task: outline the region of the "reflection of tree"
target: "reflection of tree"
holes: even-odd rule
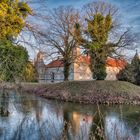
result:
[[[63,116],[64,120],[64,125],[63,130],[62,139],[75,140],[83,140],[88,139],[89,129],[92,122],[92,115],[88,115],[84,113],[81,113],[77,111],[69,109],[64,108]]]
[[[23,112],[23,114],[29,113],[37,109],[39,105],[38,106],[38,101],[35,97],[25,93],[21,93],[23,92],[19,90],[20,91],[14,91],[16,92],[15,97],[16,95],[15,100],[16,102],[17,100],[19,104],[15,104],[16,108],[21,112]]]
[[[13,140],[25,139],[34,138],[36,135],[36,139],[42,139],[46,140],[43,137],[42,129],[40,125],[40,122],[42,118],[42,111],[43,107],[42,106],[42,102],[34,97],[27,94],[23,93],[20,91],[12,91],[14,92],[10,93],[10,99],[13,97],[14,101],[12,104],[14,108],[12,109],[16,109],[16,113],[20,114],[20,113],[22,114],[22,118],[20,119],[18,117],[16,118],[20,120],[15,120],[16,121],[14,122],[19,121],[17,125],[16,124],[16,129],[13,130],[12,135],[9,136],[13,138],[9,138]],[[1,99],[4,101],[2,102],[3,104],[8,106],[7,102],[10,100],[5,100],[4,99],[6,98],[0,98]],[[7,97],[7,95],[3,96],[6,97]],[[8,92],[7,94],[9,95]],[[9,99],[8,97],[7,99]]]
[[[91,140],[95,139],[100,140],[104,140],[105,139],[104,132],[104,119],[100,111],[99,107],[98,106],[97,111],[94,116],[93,118],[93,122],[91,127],[89,139]]]
[[[8,117],[10,112],[9,111],[9,95],[7,91],[3,89],[2,93],[0,95],[0,101],[1,99],[0,104],[0,115],[3,117]]]
[[[118,118],[122,121],[123,124],[124,122],[126,129],[129,129],[132,134],[130,135],[133,135],[135,137],[139,135],[140,133],[139,128],[140,130],[140,110],[139,106],[135,106],[129,105],[125,106],[127,105],[122,105],[124,106],[119,106],[119,107],[115,109],[115,112],[119,113],[120,111],[121,117]]]
[[[139,138],[139,131],[140,125],[139,121],[140,117],[140,108],[130,106],[122,106],[122,108],[116,106],[102,107],[95,106],[91,108],[88,106],[82,106],[78,104],[61,104],[51,101],[43,102],[41,98],[37,98],[33,96],[28,95],[28,94],[12,92],[16,95],[14,95],[5,90],[5,91],[1,92],[0,97],[0,107],[5,108],[2,110],[7,110],[11,112],[6,120],[1,127],[3,126],[5,132],[0,138],[6,139],[7,138],[13,140],[25,139],[24,140],[30,139],[37,140],[61,140],[59,139],[66,140],[85,140],[89,139],[91,140],[95,139],[97,140],[110,139],[110,135],[114,135],[110,132],[114,132],[114,126],[116,126],[119,131],[123,132],[123,137],[125,133],[127,137],[128,136],[132,136],[133,138],[132,140]],[[121,133],[115,133],[122,137]],[[120,129],[120,126],[124,126],[123,129]],[[10,134],[6,137],[7,132]],[[90,128],[90,134],[88,133]],[[111,126],[111,122],[113,123]],[[9,129],[13,128],[13,130]],[[12,108],[13,110],[11,113]],[[14,98],[14,103],[13,101]],[[6,121],[6,126],[5,124]],[[106,133],[106,138],[105,136]]]
[[[19,113],[21,112],[23,118],[22,118],[18,124],[17,128],[13,137],[13,140],[24,139],[42,140],[60,140],[61,129],[62,128],[58,129],[57,122],[60,126],[59,122],[61,117],[59,116],[60,110],[62,108],[58,108],[59,110],[58,112],[57,109],[54,109],[55,105],[51,103],[51,105],[48,104],[50,103],[43,102],[41,98],[37,98],[37,99],[32,96],[31,97],[27,95],[27,97],[24,96],[26,95],[25,93],[23,98],[22,94],[19,94],[20,98],[18,98],[18,104],[20,100],[20,105],[15,105],[18,112]],[[17,132],[19,133],[16,133]],[[34,138],[35,136],[35,139]]]
[[[35,109],[36,119],[39,124],[42,118],[43,113],[42,110],[43,112],[43,107],[41,101],[39,101],[35,104],[34,108],[35,106]]]
[[[67,138],[65,137],[69,138],[70,132],[69,130],[73,130],[72,131],[73,136],[75,136],[79,133],[80,129],[80,114],[76,112],[68,112],[68,110],[64,110],[64,124],[63,135],[63,139],[64,137]]]
[[[127,122],[128,127],[131,128],[132,133],[134,136],[139,135],[140,131],[140,116],[139,112],[133,112],[125,114],[123,119],[126,123]]]
[[[17,128],[14,132],[12,139],[15,140],[26,139],[24,140],[28,139],[32,139],[37,140],[42,139],[40,140],[45,140],[45,134],[44,136],[40,128],[37,124],[36,119],[32,119],[31,116],[27,115],[25,115],[22,120],[17,127]]]
[[[69,119],[70,115],[69,117],[70,114],[67,109],[64,108],[63,112],[64,126],[62,134],[62,138],[63,140],[67,140],[69,136],[68,137],[68,132],[70,125],[70,120]]]

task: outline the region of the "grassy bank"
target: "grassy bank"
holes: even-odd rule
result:
[[[22,89],[27,92],[31,93],[35,93],[36,95],[50,99],[57,99],[65,101],[75,102],[86,103],[90,103],[95,104],[93,103],[110,104],[140,104],[140,87],[127,82],[117,81],[75,81],[71,82],[67,82],[54,84],[22,84]]]

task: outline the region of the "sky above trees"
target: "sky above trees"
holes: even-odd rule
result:
[[[108,2],[117,7],[119,10],[120,15],[119,16],[119,21],[121,21],[123,26],[131,28],[132,32],[136,34],[137,34],[138,39],[138,43],[137,41],[136,46],[139,47],[140,45],[140,14],[140,0],[101,0],[107,2]],[[85,4],[89,2],[96,1],[98,0],[32,0],[32,2],[30,1],[31,2],[30,5],[32,8],[33,9],[35,9],[40,6],[42,2],[45,7],[46,5],[46,9],[50,9],[58,7],[64,5],[71,5],[77,8],[81,9],[81,7]],[[40,10],[40,8],[37,9]],[[140,50],[139,51],[140,53]]]
[[[140,34],[140,0],[104,0],[114,5],[119,8],[120,13],[122,21],[124,22],[124,25],[129,27],[133,28],[133,32],[134,31],[139,34]],[[57,7],[61,5],[72,5],[78,8],[82,7],[84,4],[90,2],[94,0],[44,0],[47,2],[45,2],[48,7],[51,8]]]
[[[108,2],[115,6],[119,9],[121,18],[125,26],[127,26],[133,28],[133,29],[136,33],[140,34],[140,13],[139,15],[140,11],[140,0],[102,0]],[[36,0],[36,1],[38,3],[37,5],[41,3],[42,2],[49,8],[55,8],[62,5],[72,5],[76,7],[76,8],[80,8],[85,4],[89,2],[96,1],[98,0]],[[32,5],[35,1],[35,0],[32,0]]]

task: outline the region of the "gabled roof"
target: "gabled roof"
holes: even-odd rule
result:
[[[106,62],[106,66],[115,67],[124,68],[126,65],[126,61],[122,59],[117,59],[111,58],[109,57]],[[46,64],[46,68],[53,68],[64,67],[63,60],[61,59],[57,59],[59,60],[55,60],[50,63],[47,65]],[[90,64],[90,57],[88,56],[81,56],[77,59],[77,63],[80,63],[78,62],[83,63],[84,63],[88,65]]]
[[[46,64],[46,68],[51,68],[60,67],[64,67],[63,61],[60,59],[56,60],[55,60],[51,62],[47,65]]]
[[[120,59],[108,58],[106,62],[106,65],[111,67],[115,67],[124,68],[126,65],[126,61],[124,59]]]

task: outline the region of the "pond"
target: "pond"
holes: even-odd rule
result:
[[[0,92],[0,140],[89,140],[87,139],[96,140],[104,139],[109,140],[140,140],[140,107],[138,106],[123,105],[119,106],[116,105],[112,106],[84,105],[80,104],[57,102],[59,101],[48,100],[38,97],[24,93],[16,91],[8,91],[4,90]]]

